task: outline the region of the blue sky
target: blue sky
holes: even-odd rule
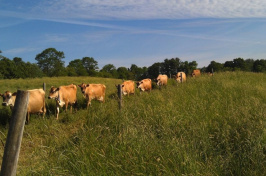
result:
[[[33,0],[0,0],[0,48],[2,55],[9,58],[20,57],[27,62],[35,63],[35,57],[44,50],[51,47],[64,52],[66,66],[71,60],[92,57],[97,61],[100,68],[107,64],[114,64],[117,68],[121,66],[130,67],[131,63],[141,67],[150,66],[156,62],[163,62],[163,60],[178,57],[183,61],[197,61],[199,67],[207,66],[213,60],[221,63],[238,57],[258,59],[266,59],[266,0],[260,0],[137,0]]]

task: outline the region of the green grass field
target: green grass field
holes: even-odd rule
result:
[[[86,107],[86,102],[78,89],[78,111],[71,113],[61,111],[58,122],[55,118],[55,103],[51,100],[46,100],[48,112],[44,120],[39,115],[32,115],[29,124],[25,126],[18,165],[17,175],[112,175],[231,175],[264,175],[266,171],[265,155],[266,151],[266,132],[265,128],[266,116],[266,74],[260,74],[240,72],[215,73],[214,77],[205,76],[195,79],[191,78],[185,83],[177,85],[172,79],[166,88],[152,90],[150,93],[141,93],[137,91],[135,95],[123,97],[123,109],[119,110],[115,84],[122,83],[122,80],[84,77],[65,77],[36,79],[0,80],[0,92],[41,88],[44,81],[47,86],[47,94],[51,86],[86,83],[102,83],[106,85],[106,100],[104,104],[94,101],[88,111]],[[2,124],[0,128],[0,155],[2,159],[8,128],[7,117],[12,115],[8,107],[0,107],[0,119]]]

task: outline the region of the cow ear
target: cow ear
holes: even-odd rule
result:
[[[87,84],[86,87],[89,87],[90,84]]]
[[[15,92],[11,95],[14,96],[18,95],[17,94],[17,92]]]
[[[60,89],[61,88],[56,88],[55,92],[56,91],[59,91]]]
[[[81,85],[78,85],[78,87],[81,87]]]

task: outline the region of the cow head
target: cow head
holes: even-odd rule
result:
[[[11,92],[7,91],[5,93],[1,95],[3,97],[3,101],[2,105],[5,106],[9,106],[13,107],[15,103],[16,96],[16,92],[12,94]]]
[[[161,84],[161,82],[160,77],[157,77],[156,81],[158,82],[156,83],[159,87]]]
[[[83,94],[85,94],[86,88],[89,87],[89,84],[81,83],[83,84],[77,86],[81,88],[82,95]]]
[[[141,89],[142,91],[146,90],[144,88],[143,81],[141,81],[137,83],[137,88]]]
[[[178,72],[176,76],[176,80],[177,82],[181,82],[181,73]]]
[[[123,95],[127,95],[127,91],[126,88],[124,84],[122,84],[121,87]]]
[[[58,99],[59,97],[59,88],[55,88],[53,85],[50,90],[48,99]]]

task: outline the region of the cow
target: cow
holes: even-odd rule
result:
[[[181,73],[182,75],[182,82],[185,82],[186,80],[186,74],[183,72],[178,72],[176,76],[176,81],[179,83],[181,83]]]
[[[122,86],[122,94],[124,95],[128,95],[129,97],[129,94],[135,94],[135,82],[131,80],[127,80],[129,81],[124,81],[121,86]]]
[[[73,84],[70,85],[65,86],[61,86],[57,88],[53,86],[52,86],[50,90],[48,99],[55,99],[56,101],[56,118],[58,121],[59,117],[59,107],[63,107],[65,104],[65,110],[67,113],[68,105],[70,105],[70,110],[72,114],[72,107],[73,105],[77,105],[77,86]]]
[[[142,91],[151,91],[152,89],[152,83],[151,79],[144,79],[138,82],[137,83],[137,88],[138,88]]]
[[[88,109],[90,105],[91,107],[91,100],[96,99],[101,102],[104,103],[105,101],[105,94],[106,86],[103,84],[88,84],[82,83],[81,85],[77,85],[81,88],[82,95],[83,93],[84,98],[86,98],[87,102],[87,109]]]
[[[201,74],[200,70],[196,69],[197,70],[193,70],[192,75],[192,77],[199,77]]]
[[[29,123],[30,114],[42,113],[44,119],[45,113],[46,115],[45,98],[45,91],[42,89],[31,89],[33,90],[28,90],[29,94],[29,99],[27,108],[26,123]],[[6,91],[5,93],[1,95],[3,97],[3,101],[2,105],[5,106],[10,106],[12,110],[13,108],[15,103],[17,92],[11,93],[10,91]]]
[[[159,87],[164,86],[168,85],[167,84],[168,76],[166,75],[159,74],[156,80],[157,80],[157,84]]]

